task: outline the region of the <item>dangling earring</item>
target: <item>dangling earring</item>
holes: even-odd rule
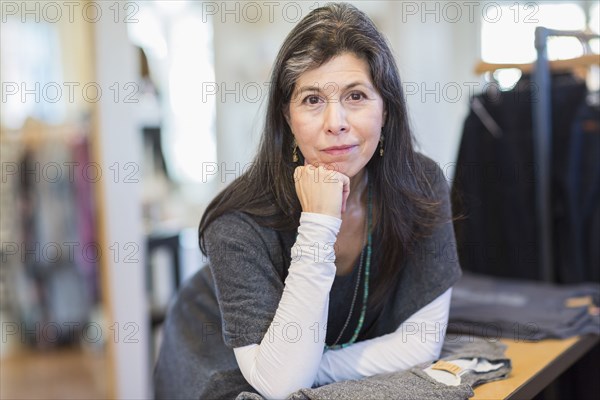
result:
[[[380,146],[379,151],[380,157],[383,157],[384,152],[383,145],[384,137],[383,132],[380,137]]]
[[[292,159],[294,163],[296,163],[298,162],[297,147],[298,147],[296,142],[294,139],[293,152]]]

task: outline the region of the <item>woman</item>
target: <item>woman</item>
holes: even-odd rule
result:
[[[209,268],[203,268],[181,291],[165,323],[164,340],[155,373],[156,398],[234,398],[240,391],[255,391],[268,398],[283,398],[298,389],[400,370],[438,357],[443,342],[452,286],[460,276],[455,247],[446,181],[435,163],[414,151],[401,84],[393,57],[384,39],[366,15],[348,4],[332,4],[312,11],[291,31],[281,48],[274,65],[264,133],[253,167],[217,196],[209,206],[200,223],[200,246],[209,259]]]

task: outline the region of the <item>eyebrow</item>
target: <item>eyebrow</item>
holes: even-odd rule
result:
[[[322,88],[328,88],[332,86],[337,87],[337,84],[333,82],[328,82],[321,86],[319,85],[314,85],[304,86],[300,88],[297,92],[299,94],[305,92],[317,92],[322,91]],[[364,86],[371,90],[375,89],[369,84],[362,81],[355,81],[346,85],[342,88],[342,92],[353,88],[357,86]]]

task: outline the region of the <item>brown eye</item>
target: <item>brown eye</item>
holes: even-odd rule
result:
[[[319,97],[315,95],[309,95],[304,99],[304,103],[311,104],[309,105],[314,105],[319,103]]]
[[[359,92],[354,92],[350,94],[349,98],[353,101],[358,101],[362,100],[365,96],[361,93]]]

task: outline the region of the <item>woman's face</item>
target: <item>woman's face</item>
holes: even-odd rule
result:
[[[301,75],[296,83],[286,116],[289,125],[301,152],[309,164],[326,164],[349,177],[353,177],[364,168],[377,149],[385,117],[383,100],[372,84],[368,63],[351,53],[345,53],[335,57],[318,68],[307,71]]]

